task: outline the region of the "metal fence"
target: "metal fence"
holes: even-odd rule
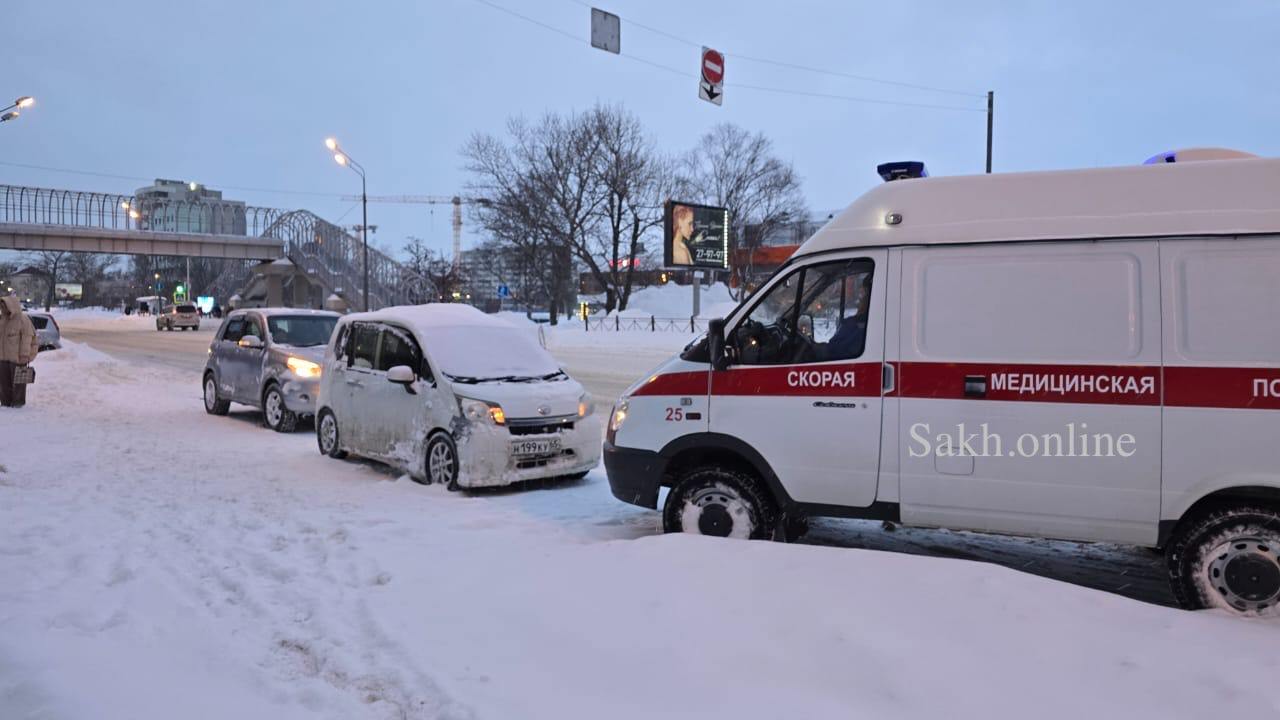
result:
[[[706,320],[694,317],[682,317],[678,318],[650,316],[615,316],[592,317],[588,316],[583,319],[584,329],[589,332],[680,332],[694,334],[706,331]]]

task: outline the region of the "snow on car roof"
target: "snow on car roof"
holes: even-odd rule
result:
[[[424,329],[465,326],[470,327],[492,327],[516,329],[514,325],[498,317],[487,314],[472,306],[458,303],[432,303],[420,305],[390,307],[371,312],[355,313],[346,316],[345,320],[393,321],[415,329]]]
[[[300,308],[277,307],[275,308],[244,308],[236,312],[256,312],[268,317],[285,315],[296,316],[313,316],[336,317],[340,314],[332,311]]]
[[[541,346],[530,326],[521,327],[499,317],[485,313],[469,305],[435,303],[423,305],[391,307],[376,311],[349,315],[342,322],[362,321],[392,323],[409,329],[427,344],[428,353],[443,372],[449,375],[482,378],[521,377],[542,377],[558,373],[560,369],[559,363]]]

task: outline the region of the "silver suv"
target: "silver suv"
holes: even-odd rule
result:
[[[334,312],[285,308],[234,310],[224,320],[215,335],[202,379],[204,406],[209,415],[226,415],[232,401],[262,409],[264,425],[279,432],[293,432],[300,417],[314,416],[324,351],[340,315]]]
[[[28,312],[28,316],[36,329],[38,344],[38,351],[42,352],[61,348],[60,329],[56,321],[51,314],[40,312]]]
[[[156,331],[166,330],[172,331],[176,328],[199,330],[200,324],[200,318],[198,310],[195,305],[187,304],[178,304],[166,308],[164,312],[156,316]]]

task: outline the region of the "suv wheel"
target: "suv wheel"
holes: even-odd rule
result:
[[[683,474],[668,494],[663,510],[663,529],[669,533],[682,532],[714,536],[747,539],[764,539],[772,537],[777,514],[774,504],[754,475],[735,469],[712,465],[695,468]]]
[[[1233,505],[1213,508],[1187,521],[1174,538],[1167,553],[1172,591],[1181,605],[1189,609],[1217,607],[1242,615],[1275,617],[1280,612],[1280,510],[1261,506]]]
[[[330,410],[324,409],[319,412],[316,424],[317,440],[319,449],[321,453],[335,459],[341,459],[347,456],[347,452],[341,449],[339,431],[335,416]]]
[[[207,413],[213,415],[224,416],[229,412],[230,401],[218,398],[216,382],[213,373],[211,372],[205,375],[203,389],[204,406]]]
[[[298,420],[298,415],[287,408],[280,387],[272,384],[263,395],[263,415],[266,426],[274,431],[284,433],[290,433],[295,430]]]
[[[425,476],[428,484],[444,484],[449,491],[456,491],[459,487],[457,483],[460,469],[460,463],[455,443],[447,432],[440,432],[433,435],[427,445]]]

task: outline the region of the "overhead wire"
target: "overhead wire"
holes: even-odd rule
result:
[[[987,94],[966,90],[961,90],[908,82],[821,68],[802,64],[730,52],[722,52],[727,57],[757,63],[837,77],[911,89],[977,98],[985,98]],[[702,48],[703,44],[637,21],[632,18],[617,16],[628,24],[662,37],[693,47]],[[584,0],[568,0],[573,3],[588,8],[595,7]],[[734,83],[729,86],[743,87],[760,90],[760,87]],[[859,101],[874,102],[859,97]],[[810,94],[797,91],[796,94]],[[557,32],[565,33],[557,28]]]

